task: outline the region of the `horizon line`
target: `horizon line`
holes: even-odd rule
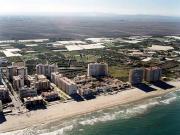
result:
[[[116,16],[153,16],[168,17],[178,17],[179,19],[180,15],[172,15],[156,14],[139,14],[141,13],[137,14],[125,14],[115,13],[95,12],[26,12],[22,13],[21,11],[21,13],[19,12],[13,13],[15,12],[11,13],[13,12],[3,12],[5,13],[0,13],[0,16],[78,16],[76,17],[81,16],[85,16],[89,17],[98,16],[102,17],[106,16],[110,17],[113,16],[111,17]]]

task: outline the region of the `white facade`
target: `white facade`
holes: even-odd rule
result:
[[[57,73],[53,73],[52,72],[51,77],[52,82],[56,84],[57,86],[58,87],[68,94],[71,95],[77,93],[77,89],[78,89],[76,84],[71,80],[66,77],[63,77],[63,75],[56,72]]]
[[[77,93],[77,86],[73,83],[67,83],[66,86],[66,93],[70,94],[68,95],[75,94]]]
[[[50,78],[51,77],[51,73],[59,71],[58,70],[58,66],[55,64],[51,65],[45,64],[46,65],[42,64],[38,64],[37,66],[36,64],[36,73],[38,74],[42,74]]]

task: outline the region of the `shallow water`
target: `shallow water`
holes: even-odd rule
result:
[[[69,119],[62,121],[57,121],[52,123],[41,125],[37,127],[33,127],[21,130],[5,133],[1,135],[38,135],[36,134],[43,135],[180,135],[180,91],[176,91],[168,94],[164,96],[141,101],[135,104],[131,104],[123,106],[118,106],[99,111],[81,116]]]

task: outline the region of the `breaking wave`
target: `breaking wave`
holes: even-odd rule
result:
[[[36,130],[32,128],[33,129],[25,129],[11,132],[0,134],[3,135],[38,135],[36,134],[41,135],[65,135],[65,132],[70,131],[73,129],[73,125],[69,125],[71,126],[62,127],[64,128],[57,129],[53,131],[52,132],[47,129],[45,130],[40,130],[36,129]],[[45,132],[46,130],[46,134]]]
[[[108,121],[110,121],[122,119],[127,119],[141,115],[146,113],[151,110],[152,107],[166,105],[170,104],[175,101],[180,99],[180,89],[179,91],[173,92],[163,96],[150,99],[142,101],[139,101],[138,103],[121,106],[118,106],[110,108],[104,110],[100,110],[96,112],[87,114],[82,116],[76,117],[72,119],[68,119],[60,122],[55,122],[38,126],[38,127],[27,128],[22,130],[15,131],[1,134],[0,135],[67,135],[74,131],[78,131],[80,132],[84,130],[83,127],[87,126],[88,125],[93,125],[97,123],[104,123]]]

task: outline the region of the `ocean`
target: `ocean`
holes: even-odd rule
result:
[[[52,123],[45,124],[21,130],[0,134],[3,135],[180,135],[180,89],[179,91],[173,92],[163,96],[145,100],[135,103],[122,106],[118,106],[111,108],[106,109],[91,113],[85,115],[72,118],[61,121],[57,121]]]

